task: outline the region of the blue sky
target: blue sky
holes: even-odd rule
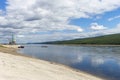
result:
[[[82,18],[74,19],[70,21],[70,24],[80,26],[87,29],[89,28],[91,23],[96,22],[99,24],[103,25],[109,28],[113,28],[114,27],[119,23],[120,23],[120,18],[115,19],[111,21],[108,20],[108,19],[113,17],[118,16],[120,15],[120,8],[116,9],[112,11],[106,12],[105,13],[92,16],[92,18]],[[101,17],[98,19],[96,19],[96,17]]]
[[[11,34],[15,34],[16,36],[16,40],[19,42],[38,42],[45,41],[60,40],[67,39],[82,38],[95,36],[102,35],[111,34],[120,33],[120,4],[119,6],[120,0],[111,1],[109,0],[90,0],[92,1],[84,0],[55,0],[54,2],[47,0],[24,0],[0,0],[0,31],[2,40],[0,42],[3,42],[9,40]],[[7,5],[6,2],[6,1],[7,1]]]
[[[5,10],[6,6],[6,0],[0,0],[0,9]]]

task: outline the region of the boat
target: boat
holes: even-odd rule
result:
[[[18,48],[24,48],[24,46],[18,46]]]

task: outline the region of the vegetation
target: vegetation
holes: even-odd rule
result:
[[[0,43],[0,47],[3,47],[5,46],[2,46]]]
[[[44,43],[46,44],[98,44],[103,45],[101,44],[106,45],[104,44],[108,45],[106,44],[115,45],[120,45],[120,34],[111,34],[113,35],[108,35],[96,37],[89,38],[79,39],[70,40],[62,41],[46,42]]]

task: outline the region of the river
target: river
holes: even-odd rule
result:
[[[24,44],[25,48],[18,50],[23,54],[24,54],[37,58],[45,60],[62,64],[66,65],[79,70],[92,74],[96,76],[102,77],[106,79],[107,80],[120,80],[120,46],[86,46],[64,45],[51,45],[35,44],[31,44],[29,45],[25,45]]]

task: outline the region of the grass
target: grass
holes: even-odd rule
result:
[[[0,47],[5,47],[1,45],[0,45]]]
[[[96,37],[89,38],[79,39],[70,40],[62,41],[46,42],[48,44],[94,44],[107,45],[120,45],[120,34],[111,34],[113,35],[108,35]]]

